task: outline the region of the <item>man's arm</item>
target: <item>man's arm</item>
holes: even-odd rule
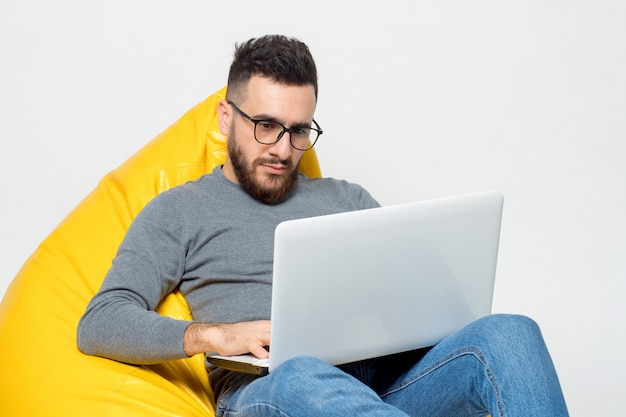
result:
[[[81,351],[87,354],[105,357],[124,362],[139,364],[147,364],[194,355],[198,353],[213,352],[223,355],[236,355],[250,353],[260,358],[268,358],[266,347],[270,344],[270,321],[257,321],[232,324],[217,324],[176,320],[127,305],[120,305],[103,314],[96,313],[81,321],[78,331],[78,345]]]
[[[183,335],[190,322],[178,320],[162,316],[132,300],[135,295],[123,290],[115,292],[108,292],[97,296],[79,322],[77,333],[77,344],[82,353],[104,357],[122,362],[137,364],[150,364],[172,359],[177,359],[186,357],[183,347]]]
[[[216,324],[196,322],[190,324],[187,328],[184,334],[183,341],[184,351],[188,356],[192,356],[198,353],[211,352],[215,352],[221,355],[225,355],[230,356],[250,353],[259,358],[268,358],[268,352],[265,346],[269,346],[270,338],[270,321],[254,321],[232,324]]]
[[[93,297],[79,323],[77,338],[78,347],[83,353],[135,364],[147,364],[186,357],[183,347],[183,334],[191,322],[162,316],[154,311],[163,298],[178,287],[181,281],[185,263],[186,243],[189,239],[185,232],[185,224],[177,213],[176,200],[170,193],[163,193],[166,199],[158,197],[150,202],[130,226],[98,293]]]

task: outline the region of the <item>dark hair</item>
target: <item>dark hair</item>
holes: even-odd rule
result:
[[[296,39],[278,35],[268,35],[263,37],[251,39],[242,44],[235,46],[234,58],[229,71],[227,99],[241,99],[249,80],[254,76],[262,76],[281,83],[300,86],[309,84],[314,87],[316,99],[318,94],[317,72],[315,63],[308,47],[302,42]]]

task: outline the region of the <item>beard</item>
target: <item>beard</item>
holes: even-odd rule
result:
[[[290,192],[298,177],[298,167],[293,165],[291,160],[282,161],[277,158],[258,158],[250,163],[245,156],[241,148],[237,144],[233,125],[227,143],[228,154],[233,167],[234,172],[243,190],[251,196],[264,204],[272,205],[278,203]],[[281,164],[288,168],[287,172],[283,175],[269,175],[266,179],[266,184],[262,183],[261,179],[256,172],[256,168],[263,164]]]

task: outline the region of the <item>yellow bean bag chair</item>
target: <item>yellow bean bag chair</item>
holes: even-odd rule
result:
[[[136,366],[84,355],[76,347],[77,324],[89,301],[99,288],[126,231],[133,219],[148,201],[164,190],[201,176],[224,162],[226,151],[225,139],[219,131],[216,112],[217,102],[225,96],[225,87],[196,106],[122,165],[103,178],[97,187],[43,242],[22,268],[9,287],[0,305],[0,415],[6,417],[55,416],[106,417],[129,416],[214,416],[214,407],[202,355],[152,366]],[[190,319],[190,313],[181,294],[172,294],[162,302],[158,312],[180,319]],[[312,177],[321,176],[315,151],[311,150],[304,154],[300,169]]]

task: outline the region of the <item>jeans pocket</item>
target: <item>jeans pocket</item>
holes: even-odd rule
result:
[[[216,402],[216,417],[221,417],[232,410],[231,404],[237,399],[238,395],[241,391],[241,388],[258,378],[259,376],[240,373],[237,373],[230,381],[225,384],[226,385]]]
[[[220,417],[224,415],[224,413],[228,411],[230,405],[232,400],[238,389],[239,384],[232,384],[222,392],[217,401],[216,406],[216,417]]]

